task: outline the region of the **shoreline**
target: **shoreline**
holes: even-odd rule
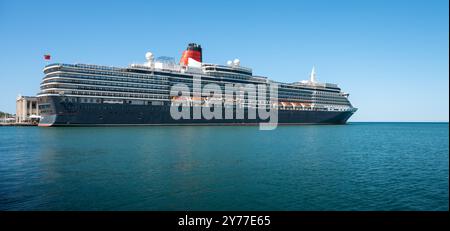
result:
[[[39,124],[25,123],[0,123],[0,126],[36,126]]]

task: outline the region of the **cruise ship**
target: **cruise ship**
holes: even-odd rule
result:
[[[156,59],[150,51],[145,54],[146,61],[141,64],[132,64],[126,67],[113,67],[96,65],[55,63],[44,66],[44,74],[38,95],[39,112],[41,116],[39,126],[84,126],[137,125],[253,125],[268,121],[268,118],[251,117],[249,112],[256,108],[276,111],[278,124],[345,124],[356,110],[348,100],[349,94],[344,92],[335,84],[317,82],[314,67],[308,80],[291,83],[277,82],[266,77],[253,75],[252,69],[241,66],[239,60],[228,61],[226,65],[203,63],[202,46],[191,42],[183,53],[181,59],[178,63],[172,58],[163,56]],[[195,94],[194,89],[189,92],[178,91],[177,95],[170,94],[176,86],[183,84],[190,88],[195,87],[195,79],[201,79],[200,88],[210,84],[217,84],[224,92],[219,95]],[[277,86],[277,96],[262,100],[253,94],[245,94],[246,86],[266,86],[268,97],[270,86]],[[215,104],[220,103],[219,117],[209,118],[194,115],[195,109],[210,107],[214,97]],[[170,113],[173,106],[180,110],[188,109],[189,117],[176,118]],[[228,109],[237,115],[237,110],[243,110],[244,117],[235,116],[231,118],[224,115]],[[237,97],[237,91],[233,93],[225,90],[226,86],[234,86],[242,92],[244,97]]]

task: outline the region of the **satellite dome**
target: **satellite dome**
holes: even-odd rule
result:
[[[153,56],[154,57],[152,53],[151,52],[147,52],[145,55],[145,56],[148,61],[153,60]]]
[[[239,66],[240,64],[240,60],[238,59],[234,59],[233,63],[235,66]]]
[[[227,65],[231,66],[233,63],[231,60],[229,61],[227,61]]]

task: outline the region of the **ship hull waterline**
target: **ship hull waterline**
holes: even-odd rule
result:
[[[66,102],[58,100],[58,97],[50,97],[46,99],[51,113],[42,113],[39,126],[43,127],[54,126],[125,126],[148,125],[226,125],[234,126],[247,125],[256,125],[269,122],[269,119],[247,119],[247,109],[244,110],[245,119],[203,119],[173,119],[170,113],[170,105],[141,105],[119,104],[91,103]],[[322,124],[346,124],[347,120],[355,113],[351,111],[327,111],[305,110],[279,110],[278,111],[278,120],[274,122],[280,125]],[[191,106],[190,111],[191,118],[193,118],[193,111]],[[222,118],[224,118],[225,108],[222,108]]]

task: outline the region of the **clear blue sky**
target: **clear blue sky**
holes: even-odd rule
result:
[[[44,64],[43,53],[50,52],[53,62],[97,64],[115,66],[125,66],[133,62],[143,62],[145,51],[152,51],[156,56],[163,55],[179,58],[188,42],[197,42],[203,46],[205,62],[222,63],[234,58],[239,58],[244,66],[252,67],[255,74],[267,76],[278,81],[293,82],[307,78],[312,66],[316,66],[319,81],[337,83],[345,91],[350,93],[350,100],[359,110],[350,121],[448,121],[449,115],[449,13],[447,0],[414,1],[410,0],[304,1],[171,1],[15,1],[0,0],[0,111],[15,113],[15,99],[19,93],[26,95],[34,95],[38,92]]]

